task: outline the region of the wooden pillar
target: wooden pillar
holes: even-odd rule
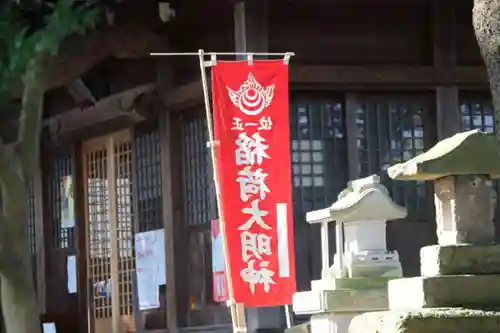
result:
[[[111,135],[106,141],[107,157],[108,157],[106,163],[107,169],[106,171],[108,183],[108,218],[110,230],[110,236],[111,256],[110,260],[111,272],[111,300],[112,304],[111,308],[112,312],[112,333],[121,333],[123,329],[122,328],[120,309],[120,295],[119,278],[120,272],[119,265],[120,257],[119,259],[118,232],[117,209],[117,181],[115,157],[114,151],[115,145],[114,139]]]
[[[268,10],[269,2],[264,0],[253,0],[249,1],[239,1],[234,4],[234,30],[235,52],[268,52],[268,47],[269,43],[268,38]],[[238,56],[237,59],[245,59],[241,56]]]
[[[93,332],[93,327],[89,326],[88,313],[94,309],[90,307],[93,303],[90,297],[93,291],[89,284],[89,280],[87,274],[87,228],[85,216],[87,208],[85,195],[87,183],[87,179],[84,179],[84,159],[82,155],[82,145],[79,143],[74,146],[73,153],[73,170],[72,174],[73,178],[75,209],[75,232],[77,263],[77,291],[78,307],[80,327],[83,332]],[[93,325],[93,321],[89,324]]]
[[[139,221],[139,196],[137,170],[137,152],[135,127],[132,125],[130,129],[131,133],[131,167],[132,189],[132,205],[134,214],[133,215],[134,245],[135,243],[135,235],[140,232]],[[140,310],[139,301],[138,289],[137,270],[134,274],[132,289],[132,309],[134,320],[135,329],[136,333],[140,333],[144,332],[145,324],[144,315]]]
[[[445,79],[446,84],[436,87],[436,97],[437,125],[438,139],[441,140],[463,130],[459,104],[458,87],[453,84],[453,76],[456,66],[456,20],[454,6],[454,2],[449,0],[436,0],[432,2],[432,20],[433,64],[439,76]]]
[[[189,306],[188,281],[188,266],[185,259],[189,249],[189,242],[187,228],[184,217],[185,204],[183,191],[175,190],[175,197],[172,192],[172,218],[174,222],[172,227],[175,227],[173,237],[175,240],[174,246],[175,262],[175,293],[177,304],[177,327],[183,327],[187,325],[187,310]],[[182,189],[184,185],[183,179],[182,144],[182,119],[177,115],[170,117],[169,137],[170,141],[170,161],[171,189]]]
[[[160,124],[161,160],[162,170],[161,174],[162,180],[162,207],[165,239],[166,267],[167,277],[166,275],[167,321],[168,331],[171,333],[177,332],[177,318],[175,266],[176,257],[175,254],[175,222],[173,216],[173,207],[172,200],[173,194],[172,183],[171,160],[170,148],[171,142],[171,128],[170,119],[171,115],[168,113],[162,113],[159,118]]]
[[[176,283],[178,272],[176,272],[176,260],[182,260],[182,257],[176,257],[176,231],[175,220],[173,216],[173,195],[171,161],[171,146],[172,142],[171,135],[171,115],[165,110],[160,110],[159,121],[160,144],[161,150],[162,207],[162,215],[165,243],[166,293],[166,320],[169,333],[178,333],[177,308],[178,304]],[[167,59],[159,59],[157,64],[158,74],[158,83],[160,94],[163,95],[172,87],[172,72],[170,64]]]
[[[269,6],[270,2],[266,0],[249,0],[245,1],[239,1],[234,4],[234,26],[235,52],[260,52],[264,53],[269,51],[269,30],[268,26],[269,22]],[[246,316],[247,332],[253,332],[258,330],[273,329],[280,328],[284,323],[284,312],[282,307],[274,307],[270,308],[251,308],[246,310]],[[245,60],[245,56],[238,56],[237,59]],[[256,60],[260,57],[254,57]]]
[[[347,136],[348,158],[348,174],[350,180],[356,180],[359,176],[359,159],[357,143],[358,133],[358,126],[356,122],[356,112],[360,106],[358,98],[356,94],[352,93],[348,93],[346,96],[346,126]]]
[[[254,36],[250,36],[248,35],[251,29],[249,27],[255,23],[255,19],[250,10],[250,1],[239,1],[234,4],[233,12],[235,52],[257,52],[258,49],[252,49],[250,42]],[[230,305],[230,312],[234,331],[236,331],[236,327],[246,327],[247,323],[245,316],[245,308],[240,304]],[[247,57],[243,55],[237,55],[235,59],[243,60]],[[234,284],[233,285],[228,288],[233,288]],[[258,50],[258,51],[263,52],[263,50]]]

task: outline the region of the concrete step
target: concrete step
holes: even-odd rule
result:
[[[327,280],[313,280],[311,283],[311,290],[338,290],[367,289],[386,289],[388,281],[396,277],[376,277],[372,278],[366,277],[357,277],[353,278],[334,278]]]
[[[376,310],[384,310],[388,309],[387,289],[363,289],[359,290],[323,290],[319,291],[315,290],[312,291],[298,292],[293,295],[293,309],[294,313],[299,315],[306,314],[314,314],[330,312],[362,312]]]
[[[178,332],[185,333],[233,333],[232,326],[231,324],[227,325],[217,325],[197,326],[180,328]]]
[[[500,275],[449,275],[447,276],[425,277],[406,278],[391,280],[388,284],[388,290],[389,310],[400,309],[406,310],[411,309],[447,307],[466,307],[479,308],[500,306]]]
[[[455,275],[468,274],[500,274],[500,244],[492,244],[483,246],[473,245],[462,245],[440,246],[436,245],[423,247],[420,252],[421,264],[421,276]]]

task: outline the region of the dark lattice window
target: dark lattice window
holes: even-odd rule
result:
[[[161,175],[161,156],[158,123],[156,120],[153,122],[149,122],[138,125],[135,129],[135,135],[134,139],[135,147],[135,166],[137,178],[137,200],[138,232],[141,232],[163,228],[162,217],[162,198]]]
[[[196,225],[208,223],[212,217],[211,213],[212,209],[210,173],[211,168],[209,150],[206,145],[207,139],[207,124],[204,117],[200,117],[184,120],[182,127],[182,159],[184,180],[185,212],[185,220],[188,225]]]
[[[463,130],[466,131],[474,129],[479,129],[486,132],[493,132],[494,128],[494,114],[492,105],[490,100],[485,97],[484,98],[466,94],[460,97],[460,106],[462,118],[462,122]]]
[[[50,207],[50,211],[48,225],[50,225],[52,230],[52,246],[57,249],[68,248],[74,248],[74,237],[75,227],[67,228],[63,228],[61,222],[64,196],[62,195],[63,187],[63,177],[72,177],[73,186],[75,181],[73,173],[73,158],[71,154],[64,155],[57,156],[50,162],[50,167],[47,171],[46,177],[44,182],[47,189],[48,197],[48,207]]]
[[[200,306],[202,308],[211,303],[211,287],[212,283],[211,274],[211,257],[210,222],[216,215],[214,195],[213,178],[211,163],[210,150],[205,143],[208,141],[207,124],[205,117],[199,114],[192,114],[182,120],[181,130],[182,144],[182,159],[184,191],[184,214],[185,222],[188,226],[188,240],[186,259],[188,274],[187,284],[189,309],[193,310]],[[195,315],[190,311],[187,317],[188,323],[192,324],[191,316]],[[207,317],[208,323],[213,321]]]
[[[294,216],[296,269],[297,286],[298,290],[310,290],[310,280],[320,278],[321,272],[321,259],[320,232],[319,225],[309,225],[305,223],[305,213],[312,210],[325,208],[337,200],[338,194],[346,187],[348,179],[347,137],[345,123],[345,113],[343,99],[333,96],[314,94],[292,95],[290,106],[290,133],[291,147],[292,187]],[[335,248],[335,229],[332,223],[329,234],[330,247]]]
[[[358,178],[372,174],[379,174],[391,193],[394,200],[408,209],[408,219],[425,219],[432,206],[428,189],[425,182],[409,181],[392,181],[387,177],[386,170],[391,165],[408,160],[423,152],[426,147],[424,143],[425,129],[425,120],[430,107],[425,99],[416,98],[412,96],[402,97],[370,96],[372,97],[360,98],[360,106],[356,111],[358,162]]]
[[[347,156],[347,146],[343,104],[340,99],[330,98],[320,98],[298,97],[292,99],[290,114],[291,134],[291,145],[293,196],[295,210],[302,213],[326,207],[336,201],[339,193],[346,185],[348,179]]]

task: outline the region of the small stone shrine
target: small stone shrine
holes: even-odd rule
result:
[[[455,135],[438,143],[427,152],[406,162],[392,166],[388,171],[390,178],[398,180],[430,180],[434,182],[438,245],[421,248],[421,277],[406,278],[389,281],[388,286],[390,311],[366,313],[354,318],[349,329],[349,333],[470,333],[500,333],[500,245],[492,243],[495,237],[493,221],[496,203],[496,196],[492,188],[492,178],[500,177],[500,162],[499,147],[493,135],[475,130]]]
[[[311,282],[311,291],[295,293],[293,301],[293,309],[296,314],[312,314],[310,326],[312,333],[346,333],[351,320],[355,315],[368,311],[384,310],[388,309],[387,286],[388,280],[403,276],[397,252],[387,252],[386,237],[386,221],[403,218],[407,214],[406,209],[395,204],[389,196],[386,188],[379,183],[379,177],[375,175],[350,182],[347,188],[341,192],[337,201],[327,208],[306,213],[307,223],[321,223],[322,263],[322,279]],[[336,221],[336,250],[333,266],[329,264],[328,223]]]

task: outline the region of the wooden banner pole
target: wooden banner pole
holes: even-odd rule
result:
[[[228,304],[231,310],[232,324],[234,333],[246,333],[247,331],[244,307],[242,304],[235,304],[234,299],[233,286],[230,272],[230,266],[227,248],[225,222],[221,205],[219,185],[217,171],[216,154],[216,144],[213,131],[213,122],[210,104],[206,71],[204,58],[205,58],[204,51],[200,49],[198,53],[199,59],[205,106],[210,149],[213,174],[213,179],[215,184],[217,204],[223,247],[228,294],[229,299]]]

